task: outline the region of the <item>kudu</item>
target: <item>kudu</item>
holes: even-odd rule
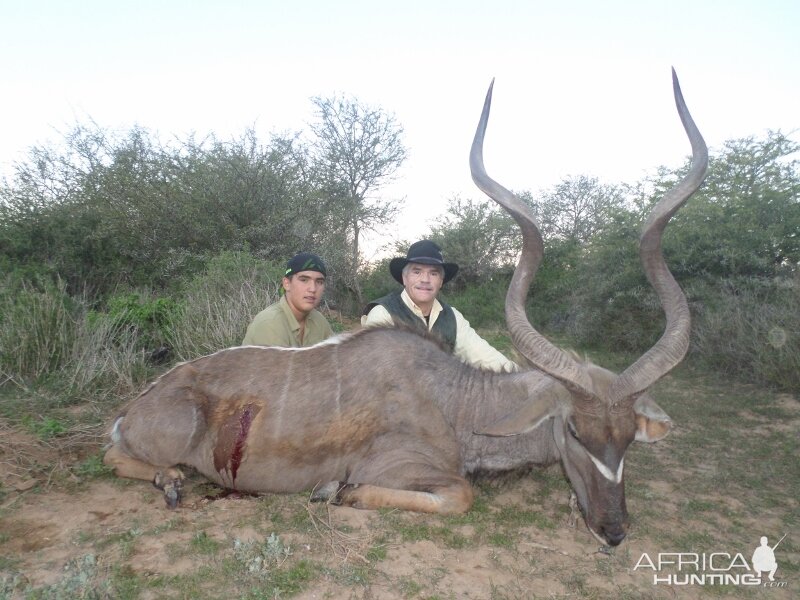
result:
[[[707,149],[688,112],[673,71],[675,101],[693,151],[691,170],[654,208],[643,229],[639,249],[644,269],[666,312],[666,331],[654,346],[620,375],[577,359],[552,345],[529,324],[523,307],[526,296],[542,258],[543,246],[539,228],[529,208],[486,174],[481,153],[493,90],[490,86],[472,147],[469,163],[475,184],[511,214],[522,230],[523,248],[506,297],[506,322],[515,347],[536,368],[503,375],[471,368],[443,350],[436,341],[402,329],[376,329],[341,335],[310,348],[236,347],[181,364],[161,377],[132,402],[115,424],[105,461],[118,475],[154,481],[172,507],[179,501],[182,476],[176,465],[187,464],[221,486],[249,492],[293,492],[316,489],[315,497],[365,509],[388,507],[435,513],[459,513],[469,510],[474,495],[465,475],[479,471],[504,471],[533,465],[562,464],[590,530],[602,541],[615,546],[624,538],[628,520],[624,495],[624,453],[634,439],[653,443],[667,434],[672,422],[647,393],[648,388],[681,361],[688,347],[689,315],[686,299],[662,258],[661,239],[666,223],[702,182],[707,162]]]

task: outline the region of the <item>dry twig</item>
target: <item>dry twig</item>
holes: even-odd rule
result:
[[[319,515],[317,509],[313,507],[310,498],[305,505],[306,510],[315,529],[319,535],[328,545],[335,556],[345,562],[353,557],[368,565],[369,561],[362,553],[364,547],[368,546],[370,539],[369,535],[356,536],[345,533],[336,527],[333,520],[330,502],[324,503],[326,513],[324,518]]]

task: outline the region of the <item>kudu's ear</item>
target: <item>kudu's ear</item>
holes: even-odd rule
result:
[[[633,408],[635,415],[637,431],[634,438],[638,441],[653,443],[662,439],[670,432],[672,426],[672,422],[670,418],[648,394],[642,394],[635,402]]]
[[[521,410],[504,416],[487,426],[474,430],[473,434],[497,437],[505,437],[523,434],[534,429],[556,413],[557,405],[553,398],[544,395],[529,403]]]

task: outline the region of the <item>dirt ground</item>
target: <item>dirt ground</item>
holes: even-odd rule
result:
[[[7,425],[0,428],[2,438],[0,516],[0,598],[231,598],[518,598],[796,598],[800,592],[796,527],[798,515],[797,488],[784,478],[773,499],[761,497],[773,510],[757,510],[746,494],[733,493],[718,472],[723,463],[695,451],[690,462],[680,452],[700,430],[687,425],[656,446],[639,444],[629,450],[626,466],[628,506],[632,521],[629,537],[614,551],[599,546],[579,517],[576,526],[569,526],[568,486],[557,466],[519,477],[479,484],[476,506],[468,516],[447,518],[392,511],[366,511],[308,503],[304,495],[226,496],[198,476],[190,476],[181,508],[168,511],[158,491],[145,483],[119,480],[104,474],[84,474],[70,465],[86,459],[87,447],[73,456]],[[654,571],[637,566],[645,552],[652,561],[663,552],[740,553],[749,561],[761,535],[770,534],[772,544],[784,533],[789,534],[775,553],[779,566],[774,586],[654,584]],[[796,442],[800,412],[796,398],[776,395],[773,406],[783,409],[782,419],[739,413],[739,429],[792,437]],[[659,575],[680,575],[673,567],[665,567]],[[702,483],[716,477],[721,483],[710,487]],[[89,444],[90,456],[100,456]]]
[[[237,539],[252,540],[259,538],[259,526],[251,523],[258,499],[250,497],[230,497],[209,501],[190,490],[182,508],[173,512],[164,507],[155,490],[121,487],[108,482],[95,482],[77,493],[52,492],[45,496],[28,496],[12,520],[4,520],[3,529],[11,538],[2,549],[21,558],[18,568],[32,587],[57,584],[64,574],[64,565],[87,554],[87,546],[80,541],[125,534],[131,530],[133,522],[142,531],[173,521],[169,531],[150,536],[143,536],[125,562],[130,569],[145,576],[181,574],[197,568],[191,555],[174,560],[169,551],[169,546],[187,544],[192,531],[199,527],[211,538],[224,539],[234,532]],[[396,598],[406,595],[391,582],[419,579],[419,585],[431,586],[457,598],[491,598],[494,588],[512,590],[512,598],[524,593],[535,561],[535,571],[554,573],[551,581],[544,577],[536,582],[535,595],[545,597],[563,595],[567,590],[558,579],[559,571],[572,565],[614,560],[597,552],[597,545],[585,528],[546,533],[535,532],[516,549],[488,546],[451,549],[430,540],[418,540],[388,544],[388,560],[380,561],[369,589],[344,589],[334,581],[319,581],[300,596],[310,598],[343,597]],[[294,558],[303,557],[335,566],[339,563],[365,564],[369,561],[362,554],[368,546],[375,512],[333,507],[330,516],[335,527],[347,532],[339,547],[334,549],[328,530],[285,534]],[[512,504],[520,500],[521,490],[508,490],[498,499]],[[306,509],[303,497],[292,497],[297,506]],[[623,581],[635,583],[636,576],[627,573]]]

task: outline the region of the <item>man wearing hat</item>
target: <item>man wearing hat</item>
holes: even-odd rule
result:
[[[303,252],[296,255],[288,261],[282,282],[283,293],[280,300],[258,313],[248,328],[242,344],[247,345],[281,346],[286,347],[307,347],[322,341],[333,335],[333,331],[325,318],[316,308],[321,302],[325,287],[326,269],[322,260],[314,254]]]
[[[395,280],[402,284],[403,288],[368,304],[364,310],[361,322],[364,327],[393,325],[398,322],[435,333],[452,352],[462,360],[475,366],[500,372],[516,370],[516,365],[477,334],[458,310],[437,299],[438,293],[442,286],[455,276],[459,265],[444,262],[440,247],[432,241],[422,240],[411,245],[405,258],[395,258],[390,261],[389,269]]]

